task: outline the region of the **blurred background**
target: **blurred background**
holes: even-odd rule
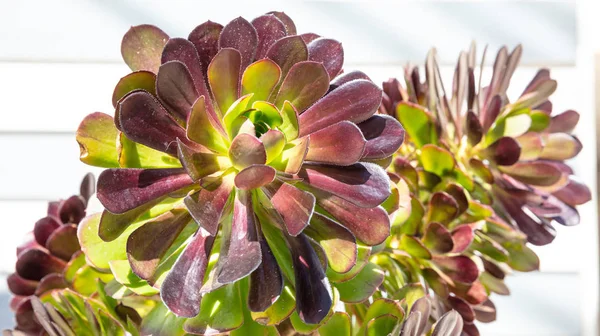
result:
[[[120,56],[120,39],[130,26],[145,23],[155,24],[172,36],[186,37],[195,26],[209,19],[223,24],[238,16],[250,19],[270,10],[283,10],[295,20],[299,32],[310,31],[340,40],[345,47],[345,70],[362,69],[376,82],[402,75],[402,67],[408,62],[422,64],[429,47],[436,46],[448,81],[460,50],[467,48],[472,39],[477,42],[480,56],[484,45],[489,44],[488,55],[494,55],[501,45],[515,46],[521,42],[524,47],[522,65],[516,72],[509,91],[513,98],[520,93],[539,67],[548,67],[559,85],[553,100],[555,110],[575,109],[582,114],[577,131],[585,149],[572,163],[578,175],[596,192],[596,113],[600,96],[595,84],[600,61],[600,23],[597,18],[600,11],[599,0],[513,1],[452,1],[424,0],[416,2],[392,1],[252,1],[64,0],[0,0],[0,142],[3,154],[0,169],[0,329],[12,327],[12,314],[8,308],[9,295],[4,278],[14,270],[15,247],[38,219],[45,215],[47,201],[77,193],[80,179],[87,171],[100,172],[79,162],[79,151],[74,135],[80,120],[89,113],[96,111],[112,113],[111,99],[113,87],[128,71]],[[598,335],[598,219],[595,200],[581,208],[582,225],[571,228],[558,227],[558,236],[552,245],[535,249],[542,261],[540,272],[512,275],[507,282],[512,292],[510,297],[492,297],[498,309],[498,321],[480,327],[483,335]]]

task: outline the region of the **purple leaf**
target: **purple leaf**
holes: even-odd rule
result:
[[[185,65],[189,74],[193,80],[195,90],[199,96],[210,97],[206,84],[204,71],[205,73],[206,67],[203,70],[198,53],[193,43],[188,40],[181,38],[171,38],[166,44],[162,54],[161,61],[163,64],[171,61],[178,61]],[[174,78],[174,83],[176,83],[185,78]]]
[[[338,87],[351,81],[353,81],[359,79],[368,80],[366,81],[371,81],[371,80],[364,72],[360,71],[353,71],[346,73],[342,74],[336,78],[335,79],[331,84],[336,87]]]
[[[552,118],[550,124],[546,131],[550,133],[560,133],[558,132],[567,133],[571,133],[579,122],[580,116],[576,111],[572,110],[568,110],[553,117]]]
[[[186,139],[185,131],[161,105],[157,100],[148,93],[143,91],[138,91],[130,94],[119,103],[119,112],[117,119],[121,129],[129,139],[157,150],[176,156],[177,149],[176,142],[176,138]]]
[[[296,29],[296,27],[293,21],[288,15],[283,12],[273,11],[272,11],[267,13],[267,14],[271,14],[277,17],[285,26],[287,33],[287,35],[295,35],[297,34]]]
[[[265,57],[269,48],[278,40],[286,36],[287,34],[285,26],[282,21],[278,19],[275,15],[267,14],[258,17],[251,21],[257,32],[258,38],[258,42],[256,54],[256,59],[261,59]]]
[[[286,76],[294,64],[308,60],[308,50],[306,45],[300,36],[287,36],[276,41],[268,50],[266,56],[278,64],[281,69],[281,75],[283,79]]]
[[[308,161],[313,161],[337,165],[347,166],[358,162],[361,158],[365,149],[366,141],[360,129],[353,123],[346,121],[342,121],[318,131],[310,135],[309,149],[305,159]]]
[[[234,181],[237,188],[244,190],[249,190],[259,188],[270,183],[275,179],[276,171],[274,168],[266,165],[258,164],[254,164],[249,166],[238,172],[236,176]]]
[[[160,64],[161,54],[164,46],[169,38],[169,36],[157,27],[145,24],[131,27],[123,38],[121,46],[121,53],[125,62],[133,71],[146,70],[156,73]]]
[[[359,123],[369,118],[377,111],[382,99],[382,91],[372,82],[365,80],[355,80],[342,85],[337,88],[320,100],[299,116],[300,132],[300,137],[310,134],[340,121],[347,120],[355,123]]]
[[[287,237],[291,252],[295,277],[296,301],[296,309],[302,321],[309,324],[319,324],[328,314],[333,304],[331,287],[323,270],[317,254],[312,247],[308,238],[303,234],[296,237]]]
[[[568,184],[562,188],[552,194],[562,201],[572,206],[579,205],[586,203],[591,200],[591,192],[589,188],[584,184],[580,182],[573,179],[573,177],[570,177]]]
[[[290,68],[281,85],[274,104],[281,109],[286,100],[290,102],[300,114],[328,92],[329,84],[329,77],[326,70],[322,64],[310,61],[304,61],[295,64]]]
[[[367,141],[364,153],[363,154],[363,158],[371,160],[376,159],[383,159],[388,157],[395,153],[400,147],[404,141],[405,131],[401,124],[394,117],[383,115],[375,115],[358,125]],[[311,142],[313,136],[311,134]]]
[[[262,312],[266,310],[278,299],[282,292],[284,284],[282,274],[275,258],[261,230],[258,230],[258,239],[260,243],[261,257],[262,262],[259,266],[250,276],[250,280],[248,298],[248,308],[253,312]]]
[[[188,36],[188,40],[193,43],[197,51],[202,69],[205,76],[206,76],[209,63],[217,53],[219,49],[218,46],[218,42],[223,26],[214,22],[208,21],[196,27]]]
[[[317,203],[354,234],[356,238],[365,244],[371,246],[377,245],[386,240],[390,233],[390,220],[386,212],[382,207],[368,208],[362,208],[340,198],[312,188],[311,192],[316,196]]]
[[[307,44],[321,37],[320,35],[313,33],[308,32],[310,33],[306,33],[300,34],[300,35],[305,43],[307,43]]]
[[[443,254],[447,253],[453,250],[454,246],[453,237],[449,231],[445,227],[438,223],[434,222],[428,225],[425,229],[425,232],[422,240],[425,246],[429,249],[436,253]]]
[[[33,232],[35,239],[40,246],[45,246],[47,240],[50,235],[58,228],[62,225],[55,217],[50,216],[42,218],[35,223]]]
[[[20,296],[26,296],[33,295],[35,292],[39,282],[35,280],[31,280],[25,279],[21,277],[18,274],[14,273],[7,277],[7,284],[10,291],[12,294]]]
[[[177,315],[190,318],[198,315],[200,308],[201,295],[200,290],[202,286],[210,254],[215,237],[203,234],[200,229],[178,258],[173,267],[165,279],[161,287],[161,299],[170,310]]]
[[[257,32],[253,25],[242,17],[238,17],[227,24],[222,30],[219,39],[219,49],[230,48],[238,50],[241,56],[241,68],[244,69],[255,59],[257,49],[258,39]]]
[[[51,254],[60,258],[66,261],[70,260],[74,253],[78,252],[80,248],[79,242],[77,238],[77,226],[73,223],[68,225],[64,225],[54,231],[48,238],[45,246]]]
[[[41,296],[41,295],[54,289],[60,289],[67,288],[69,285],[62,274],[55,273],[51,273],[43,277],[40,281],[35,293],[36,296]]]
[[[347,167],[323,166],[305,164],[298,174],[306,183],[344,199],[360,207],[369,208],[375,207],[381,204],[390,194],[390,184],[388,176],[382,168],[376,165],[369,163],[358,163]]]
[[[232,174],[226,176],[203,188],[199,191],[184,198],[185,205],[196,222],[213,236],[217,234],[218,229],[221,219],[224,214],[224,210],[233,188]]]
[[[98,230],[98,234],[102,240],[109,242],[114,240],[120,236],[130,224],[131,224],[139,217],[157,204],[163,201],[167,197],[165,196],[156,199],[138,207],[120,214],[114,214],[106,210],[103,211],[101,216]]]
[[[68,198],[68,199],[61,202],[58,211],[59,217],[63,224],[72,223],[77,224],[85,217],[86,213],[86,203],[84,198],[80,196],[76,195]]]
[[[521,148],[518,142],[514,138],[510,137],[502,137],[487,147],[485,151],[489,158],[499,165],[506,166],[510,166],[516,163],[521,155]]]
[[[471,146],[475,146],[481,141],[483,134],[483,128],[476,114],[472,111],[468,111],[466,116],[465,127],[467,137]]]
[[[33,248],[25,251],[20,254],[16,263],[16,273],[21,277],[25,279],[39,281],[45,276],[51,273],[61,273],[66,265],[66,262],[43,251],[42,250]]]
[[[229,157],[234,167],[240,170],[254,164],[266,164],[266,151],[264,146],[261,141],[254,136],[245,133],[241,133],[234,138],[229,149]]]
[[[283,220],[287,233],[293,236],[300,234],[309,223],[314,211],[315,203],[315,198],[311,193],[303,191],[287,183],[278,183],[278,186],[269,186],[266,188],[272,204],[274,208],[280,215]]]
[[[477,280],[479,276],[479,270],[476,263],[468,257],[463,255],[449,257],[447,256],[437,256],[433,255],[433,262],[448,276],[455,281],[466,283],[471,283]]]
[[[218,283],[223,284],[228,284],[236,281],[248,275],[258,268],[261,262],[261,255],[260,242],[258,241],[256,221],[252,204],[252,197],[250,192],[241,190],[237,190],[233,208],[233,220],[231,225],[223,225],[223,239],[220,256],[216,266],[216,274]]]
[[[155,96],[156,94],[155,83],[156,85],[156,75],[149,71],[136,71],[125,76],[121,78],[115,87],[112,98],[113,107],[117,107],[119,100],[126,96],[130,92],[137,90],[144,90]]]
[[[98,180],[98,191],[97,196],[101,203],[112,213],[121,214],[151,201],[155,199],[183,188],[193,183],[189,176],[184,169],[175,168],[173,169],[108,169],[102,172]]]
[[[205,177],[221,170],[221,167],[218,161],[217,155],[210,153],[196,151],[186,145],[177,138],[178,148],[178,157],[183,167],[191,179],[195,182]]]
[[[156,89],[158,98],[163,104],[177,119],[185,121],[190,113],[191,109],[199,94],[195,88],[195,83],[188,69],[182,62],[176,61],[170,61],[161,65],[156,80]]]
[[[128,260],[134,273],[141,278],[146,280],[152,278],[159,264],[160,260],[164,255],[184,228],[191,220],[189,213],[183,209],[175,209],[161,215],[137,228],[128,238],[126,247]]]
[[[344,58],[344,52],[341,43],[333,39],[319,38],[308,43],[309,60],[322,63],[325,67],[330,78],[334,78],[339,74],[342,69]]]

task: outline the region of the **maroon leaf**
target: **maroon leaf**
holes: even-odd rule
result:
[[[95,193],[96,183],[95,176],[91,173],[87,173],[84,177],[80,185],[80,192],[81,198],[82,196],[85,201],[86,205],[89,200]]]
[[[293,265],[295,276],[296,310],[303,322],[311,324],[319,324],[328,314],[333,304],[331,287],[319,260],[318,255],[312,247],[308,238],[303,234],[296,237],[287,237],[292,255]]]
[[[316,197],[317,203],[354,234],[357,239],[370,246],[378,245],[387,239],[390,233],[390,220],[386,212],[382,207],[368,208],[361,208],[343,199],[315,189],[310,190]]]
[[[350,202],[360,207],[371,208],[380,205],[391,194],[390,189],[389,178],[383,169],[375,164],[367,163],[358,163],[353,165],[344,167],[328,166],[319,166],[306,163],[298,174],[304,181],[312,186],[333,194]]]
[[[559,190],[553,193],[553,195],[562,201],[572,206],[579,205],[586,203],[591,200],[591,192],[589,188],[584,184],[580,182],[573,179],[574,178],[570,176],[568,184]]]
[[[145,24],[131,27],[123,38],[121,46],[121,53],[125,62],[133,71],[142,70],[147,70],[156,73],[160,64],[160,56],[164,46],[169,38],[167,34],[155,26]]]
[[[217,234],[218,228],[233,187],[232,175],[228,175],[223,178],[218,180],[211,184],[202,188],[200,191],[185,197],[184,202],[188,210],[196,222],[213,236]]]
[[[496,320],[496,309],[494,303],[488,299],[481,304],[473,307],[475,314],[476,319],[481,322],[487,323],[492,322]]]
[[[251,192],[238,190],[234,201],[233,212],[233,220],[231,225],[224,225],[223,230],[223,239],[220,256],[216,266],[217,281],[221,284],[226,284],[234,282],[248,275],[258,268],[261,262],[261,252],[260,245],[257,234],[256,220],[253,209]]]
[[[156,91],[155,87],[156,83],[156,76],[153,72],[147,71],[137,71],[129,74],[121,78],[115,87],[112,98],[113,107],[117,107],[118,102],[129,93],[136,90],[144,90],[148,92],[153,95],[156,95]]]
[[[41,219],[36,222],[34,228],[33,232],[36,242],[44,247],[48,238],[56,229],[60,227],[62,223],[61,223],[54,217],[49,216]]]
[[[262,312],[269,308],[279,297],[282,292],[284,284],[282,274],[275,258],[261,230],[258,230],[258,238],[262,255],[261,259],[262,261],[258,268],[250,274],[250,281],[248,299],[248,308],[254,312]]]
[[[359,161],[363,155],[365,148],[366,141],[360,129],[353,123],[346,121],[342,121],[318,131],[310,135],[309,149],[306,156],[306,160],[344,166],[353,164]]]
[[[527,238],[530,243],[540,246],[548,244],[554,240],[556,233],[550,222],[543,218],[533,218],[522,210],[522,203],[509,195],[499,192],[494,193],[502,203],[504,208],[516,223],[521,231],[527,235]]]
[[[286,36],[287,35],[285,25],[275,15],[267,14],[258,17],[252,20],[252,24],[257,31],[258,39],[256,54],[256,59],[261,59],[265,57],[270,47],[278,40]]]
[[[363,154],[363,158],[371,160],[378,159],[382,159],[390,156],[398,150],[404,141],[405,132],[401,124],[393,117],[385,115],[375,115],[358,125],[367,141],[364,153]],[[311,142],[313,136],[311,134]]]
[[[304,34],[300,34],[300,35],[305,43],[307,43],[307,44],[321,37],[320,35],[313,33],[302,33]]]
[[[477,145],[481,141],[483,134],[483,129],[481,124],[478,118],[473,111],[468,111],[466,118],[466,124],[465,126],[466,130],[466,134],[470,144],[473,146]]]
[[[445,256],[435,256],[434,254],[433,259],[434,263],[449,277],[456,281],[464,283],[473,283],[479,276],[479,271],[477,265],[473,260],[466,256],[461,256],[463,255],[449,257]]]
[[[241,133],[234,138],[229,149],[229,157],[234,167],[238,169],[242,169],[254,164],[266,164],[266,151],[264,146],[261,141],[254,136],[245,133]]]
[[[187,211],[183,209],[175,209],[161,215],[137,228],[128,238],[126,247],[127,251],[127,256],[133,272],[141,278],[146,280],[152,278],[158,266],[161,259],[187,224],[191,221],[191,217]]]
[[[281,69],[281,78],[285,78],[292,66],[300,62],[306,61],[308,58],[308,49],[305,43],[300,36],[287,36],[276,41],[268,50],[266,56],[278,64]]]
[[[55,273],[51,273],[43,277],[40,281],[38,287],[35,292],[35,296],[40,296],[45,293],[54,289],[59,289],[66,288],[69,286],[62,274]]]
[[[336,87],[338,87],[351,81],[353,81],[357,79],[363,79],[368,81],[372,81],[371,80],[364,72],[360,71],[353,71],[346,73],[342,74],[336,78],[335,79],[331,84]]]
[[[308,43],[309,60],[323,63],[330,78],[334,78],[339,74],[342,69],[344,58],[344,52],[341,43],[333,39],[319,38]]]
[[[287,183],[279,183],[279,187],[271,186],[266,188],[270,197],[272,205],[282,218],[288,233],[293,236],[296,236],[303,231],[310,221],[315,207],[315,197],[310,193],[301,190]]]
[[[163,104],[177,119],[186,121],[193,105],[199,95],[195,87],[194,80],[187,67],[182,62],[176,61],[170,61],[160,66],[156,81],[156,89],[158,98]]]
[[[140,216],[145,213],[151,208],[165,199],[167,197],[165,196],[156,199],[138,207],[120,214],[114,214],[106,210],[103,211],[100,220],[98,232],[101,239],[107,242],[114,240],[120,236],[131,223]]]
[[[485,110],[480,116],[482,127],[483,125],[483,132],[487,132],[498,116],[500,112],[502,105],[502,99],[499,95],[495,95],[497,96],[492,97]]]
[[[274,168],[266,165],[258,164],[254,164],[245,168],[239,172],[237,174],[234,181],[237,188],[245,190],[249,190],[259,188],[265,185],[271,183],[275,179],[276,171]]]
[[[469,201],[467,198],[464,188],[455,183],[451,183],[446,187],[445,192],[448,194],[455,200],[458,206],[458,215],[462,214],[468,209],[469,205]]]
[[[98,191],[97,196],[100,201],[110,212],[120,214],[185,187],[193,183],[189,176],[184,169],[178,168],[172,169],[108,169],[102,172],[98,180]]]
[[[200,96],[210,97],[206,86],[205,73],[206,68],[203,70],[197,50],[193,43],[183,38],[171,38],[166,44],[162,54],[161,61],[163,64],[171,61],[178,61],[185,65],[191,76],[196,92]],[[176,83],[186,78],[174,78],[174,83]]]
[[[257,32],[253,25],[242,17],[238,17],[230,22],[223,28],[219,38],[219,48],[232,48],[238,50],[242,58],[241,67],[244,70],[254,59],[256,54],[258,39]]]
[[[475,319],[475,314],[473,310],[469,304],[464,300],[458,297],[453,296],[449,296],[451,297],[448,297],[448,302],[450,306],[454,309],[461,315],[465,322],[471,322]]]
[[[299,116],[300,133],[300,137],[310,134],[340,121],[347,120],[355,123],[359,123],[369,118],[377,111],[382,99],[382,91],[372,82],[365,80],[355,80],[344,84],[337,88],[320,100]]]
[[[191,179],[195,182],[205,177],[221,170],[221,167],[218,161],[217,155],[211,153],[199,152],[189,147],[178,139],[177,138],[178,148],[178,157],[183,167]]]
[[[15,311],[15,318],[17,326],[19,330],[33,334],[38,334],[42,331],[33,310],[32,303],[31,305],[32,300],[37,300],[37,297],[28,297],[20,302]]]
[[[560,133],[558,132],[567,133],[571,133],[574,129],[578,123],[580,118],[579,113],[573,110],[568,110],[553,117],[552,118],[547,130],[550,133]]]
[[[202,286],[210,254],[215,237],[203,234],[200,229],[191,241],[186,247],[175,263],[165,279],[161,287],[161,299],[169,309],[178,316],[191,317],[198,315],[200,308],[201,295],[200,290]]]
[[[428,209],[426,217],[427,222],[438,222],[443,224],[447,224],[451,222],[457,216],[458,212],[458,204],[454,198],[445,192],[434,192],[429,201]]]
[[[286,14],[284,12],[273,11],[266,13],[274,15],[285,25],[286,29],[288,35],[295,35],[297,34],[295,25],[291,18]]]
[[[77,224],[85,217],[86,211],[86,202],[84,198],[80,196],[77,195],[69,197],[67,200],[61,202],[58,211],[59,217],[63,224],[71,223]]]
[[[77,237],[77,226],[73,223],[68,225],[64,225],[54,231],[48,238],[45,246],[51,254],[60,258],[66,261],[70,260],[73,254],[80,250],[80,246]]]
[[[496,141],[486,148],[486,153],[496,164],[504,166],[510,166],[514,164],[518,161],[521,154],[521,148],[518,142],[514,138],[510,137],[502,137]]]
[[[223,117],[231,105],[239,98],[240,88],[241,64],[241,56],[238,50],[230,48],[225,48],[219,50],[208,66],[207,74],[209,83],[216,102]]]
[[[295,64],[290,68],[288,73],[285,77],[277,94],[275,101],[275,105],[281,109],[286,100],[290,102],[300,114],[304,111],[327,93],[329,86],[329,77],[323,65],[319,63],[310,61],[304,61]]]
[[[14,273],[7,277],[7,284],[9,289],[13,294],[21,296],[28,296],[34,294],[38,285],[38,281],[25,279],[21,277],[18,274]]]
[[[16,273],[21,277],[25,279],[39,281],[45,276],[51,273],[61,273],[66,265],[65,261],[51,255],[39,249],[29,249],[20,254],[16,263]]]
[[[470,245],[474,238],[473,230],[470,226],[465,224],[466,225],[460,225],[452,230],[452,238],[454,246],[452,250],[453,253],[460,253],[466,250]]]
[[[196,27],[188,36],[188,40],[193,43],[197,51],[202,69],[205,76],[206,76],[209,63],[217,53],[219,49],[218,46],[218,42],[223,26],[214,22],[208,21]]]
[[[438,223],[433,222],[426,227],[424,235],[422,240],[425,246],[429,249],[436,253],[442,254],[447,253],[453,250],[454,246],[453,238],[451,234],[445,227]]]
[[[119,103],[119,112],[117,118],[120,128],[129,139],[157,150],[176,156],[177,153],[176,138],[186,139],[185,131],[161,105],[157,100],[148,93],[143,91],[138,91],[130,94]]]

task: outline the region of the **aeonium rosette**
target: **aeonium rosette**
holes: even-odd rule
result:
[[[83,120],[77,134],[84,163],[109,168],[98,177],[98,197],[106,209],[100,217],[91,218],[87,230],[79,230],[84,250],[88,234],[96,234],[104,241],[124,251],[134,273],[158,289],[166,306],[177,315],[190,318],[183,327],[189,332],[202,333],[208,328],[224,331],[238,328],[244,321],[236,320],[221,326],[209,315],[232,310],[243,298],[254,318],[270,325],[288,317],[295,307],[302,323],[318,324],[330,313],[334,298],[326,273],[348,280],[343,274],[359,274],[372,247],[386,240],[391,226],[387,213],[380,205],[391,195],[388,174],[376,163],[394,154],[402,143],[403,129],[394,118],[375,114],[381,101],[381,90],[361,72],[342,74],[343,50],[339,42],[313,34],[296,35],[295,25],[284,13],[274,12],[249,21],[239,17],[225,26],[209,21],[195,28],[187,39],[170,37],[152,25],[134,26],[123,38],[122,53],[125,61],[134,72],[120,79],[114,92],[115,118],[96,112]],[[89,252],[103,245],[92,237]],[[275,305],[286,305],[278,308],[276,319],[268,310]],[[229,302],[226,308],[213,304],[221,300]],[[110,266],[107,261],[97,261],[105,267]],[[282,300],[285,295],[292,296],[292,300]]]
[[[498,215],[527,235],[528,241],[536,246],[551,243],[555,235],[553,223],[569,226],[579,224],[579,215],[575,207],[589,201],[591,197],[590,190],[573,175],[573,171],[564,161],[575,157],[583,148],[577,137],[571,134],[579,120],[579,114],[571,109],[552,116],[552,103],[548,100],[558,85],[547,68],[539,70],[520,96],[512,103],[507,95],[507,90],[522,53],[521,45],[509,53],[506,47],[500,48],[493,66],[493,73],[488,85],[482,86],[483,69],[477,70],[475,46],[461,53],[456,67],[452,88],[444,87],[435,57],[435,49],[428,55],[426,63],[426,80],[422,84],[417,67],[409,68],[405,72],[406,90],[396,78],[384,83],[384,98],[380,112],[396,116],[403,124],[410,139],[403,151],[407,153],[435,147],[439,155],[428,156],[427,160],[439,170],[445,167],[447,176],[456,176],[479,200],[492,204]]]

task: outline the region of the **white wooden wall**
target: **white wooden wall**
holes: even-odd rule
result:
[[[571,108],[579,110],[583,119],[577,131],[586,147],[573,163],[578,173],[588,182],[595,185],[595,137],[590,70],[588,59],[579,57],[583,42],[578,36],[578,18],[583,10],[572,1],[426,1],[409,3],[393,1],[314,1],[285,2],[217,1],[211,4],[179,1],[26,0],[22,1],[0,0],[0,141],[3,159],[0,163],[0,273],[0,301],[6,302],[8,297],[3,279],[14,267],[14,247],[38,218],[44,215],[47,201],[77,192],[79,179],[88,171],[99,172],[79,162],[74,133],[80,121],[86,114],[96,111],[112,113],[111,97],[114,84],[129,70],[120,61],[119,48],[122,35],[132,24],[151,23],[158,25],[173,36],[185,36],[196,25],[208,19],[222,23],[241,15],[249,19],[269,10],[284,10],[294,19],[301,33],[310,30],[342,41],[346,55],[346,69],[362,69],[377,82],[402,74],[402,66],[406,61],[421,62],[429,46],[436,45],[445,65],[442,70],[449,75],[458,52],[474,39],[482,46],[487,42],[494,53],[499,45],[524,43],[524,66],[517,71],[512,89],[515,95],[521,91],[539,66],[549,66],[559,85],[554,101],[557,110]],[[482,327],[483,335],[594,335],[597,288],[597,217],[594,204],[581,208],[582,223],[579,227],[560,229],[553,245],[536,249],[542,260],[541,272],[515,275],[507,281],[513,292],[511,297],[495,297],[499,312],[497,322]],[[10,315],[4,304],[0,302],[0,328],[11,327]]]

